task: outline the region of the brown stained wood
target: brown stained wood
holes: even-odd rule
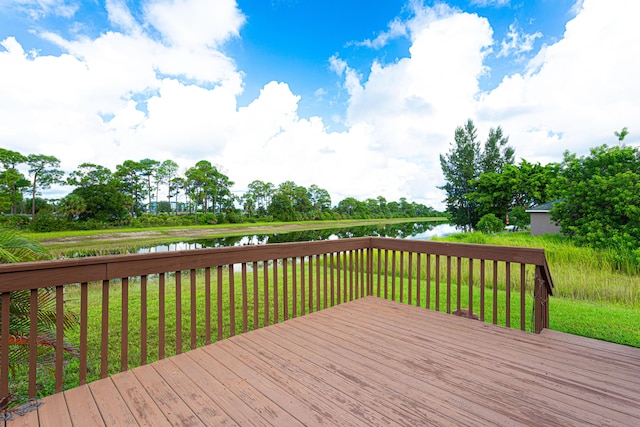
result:
[[[305,293],[306,295],[305,286],[305,260],[303,256],[300,259],[300,311],[301,311],[300,315],[306,315]]]
[[[316,256],[315,272],[316,278],[315,282],[316,288],[315,287],[316,294],[316,298],[315,302],[316,306],[316,311],[318,311],[322,308],[321,305],[321,285],[320,266],[321,262],[320,261],[320,256]]]
[[[196,348],[196,338],[197,334],[196,319],[197,308],[196,295],[196,270],[191,268],[190,273],[190,347],[192,350]]]
[[[471,317],[473,314],[473,284],[474,280],[473,269],[474,260],[473,259],[469,259],[469,267],[468,274],[469,272],[468,281],[468,306],[469,316]]]
[[[47,411],[38,411],[38,415],[39,425],[45,427],[49,426],[54,427],[72,426],[72,422],[68,410],[64,395],[61,392],[44,398],[41,407],[46,405]]]
[[[206,373],[201,374],[214,383],[219,382],[224,385],[226,389],[232,392],[223,393],[233,401],[233,409],[227,411],[242,425],[296,425],[295,420],[287,413],[278,409],[271,399],[278,399],[280,394],[274,387],[258,389],[255,384],[249,383],[248,379],[253,376],[243,373],[243,364],[238,361],[236,357],[229,357],[224,353],[223,346],[230,341],[226,340],[217,344],[215,353],[209,352],[209,347],[204,347],[202,351],[192,352],[192,357],[196,364],[205,369]],[[285,395],[285,399],[289,397]]]
[[[161,412],[156,399],[149,394],[150,390],[145,387],[138,379],[133,370],[116,374],[110,377],[113,383],[118,392],[126,403],[137,424],[143,426],[169,426],[171,425],[165,414]],[[153,369],[150,365],[146,365],[140,369]],[[140,368],[135,370],[139,372]]]
[[[253,328],[258,330],[259,324],[259,298],[258,293],[259,295],[258,273],[258,266],[257,262],[253,262],[252,266],[253,278]]]
[[[413,253],[409,251],[408,256],[408,279],[407,288],[408,299],[407,304],[411,305],[413,300],[412,284],[413,274]],[[420,285],[418,280],[418,282],[418,288]]]
[[[288,258],[285,258],[282,260],[283,264],[283,296],[282,294],[283,302],[283,312],[284,320],[289,320],[290,317],[289,312],[289,296],[288,267]]]
[[[451,312],[451,285],[452,287],[451,280],[451,266],[452,262],[451,260],[451,256],[447,256],[446,261],[446,270],[447,268],[446,277],[446,312],[449,313]]]
[[[493,259],[505,262],[515,262],[542,266],[544,279],[550,294],[553,286],[543,250],[531,248],[503,247],[497,246],[381,238],[366,238],[344,239],[329,241],[305,242],[178,251],[167,253],[157,253],[105,256],[0,265],[0,292],[78,283],[78,277],[87,282],[145,275],[186,269],[228,265],[233,263],[252,262],[296,256],[300,257],[335,252],[345,252],[370,248],[405,251],[471,258],[482,252],[484,259]]]
[[[404,275],[405,277],[404,268],[404,252],[400,252],[400,267],[399,265],[400,273],[399,294],[400,302],[404,302]]]
[[[461,309],[461,301],[462,297],[461,293],[462,271],[462,258],[457,256],[456,265],[456,308],[459,312]]]
[[[312,313],[314,310],[314,281],[313,266],[314,264],[312,255],[308,259],[308,298],[307,297],[308,303],[308,313]]]
[[[489,422],[481,416],[486,412],[481,405],[472,405],[442,387],[433,386],[430,381],[421,381],[412,373],[403,372],[396,356],[386,359],[371,351],[371,345],[349,344],[348,334],[343,336],[342,331],[338,331],[340,337],[329,333],[325,342],[324,338],[327,331],[324,327],[322,332],[314,332],[303,322],[298,322],[295,326],[290,324],[280,337],[286,335],[297,348],[304,348],[315,354],[313,360],[330,362],[329,369],[355,380],[358,376],[353,371],[364,376],[358,380],[360,388],[382,389],[382,394],[385,398],[392,397],[406,401],[405,405],[410,408],[406,411],[421,412],[426,407],[425,416],[448,425],[496,425],[495,421]],[[396,418],[410,424],[417,424],[407,416]],[[475,410],[472,414],[468,413],[470,408]],[[388,377],[392,371],[393,381]],[[508,418],[502,417],[503,424]],[[280,334],[277,330],[271,331]],[[438,383],[437,377],[434,382]]]
[[[176,354],[182,354],[182,287],[181,285],[182,271],[178,269],[175,273],[175,301],[176,323]]]
[[[421,254],[417,252],[416,257],[416,306],[419,307],[421,306],[421,294],[420,296],[421,288]],[[426,299],[426,303],[425,307],[430,310],[430,306],[431,268],[431,256],[428,254],[426,254],[426,280],[425,287]]]
[[[336,256],[336,296],[337,304],[340,304],[343,300],[342,301],[341,284],[341,260],[340,253],[337,253]],[[379,280],[380,276],[378,276]],[[378,287],[378,291],[379,293],[379,289]]]
[[[263,261],[263,326],[269,326],[269,291],[268,268],[268,261]]]
[[[436,254],[435,259],[436,263],[435,264],[435,277],[436,275],[435,282],[435,311],[440,311],[440,260],[440,256]]]
[[[391,300],[396,300],[396,256],[397,252],[392,250],[391,267]]]
[[[353,281],[353,298],[357,300],[360,296],[360,292],[359,269],[359,249],[351,252],[352,273]]]
[[[176,426],[193,426],[204,425],[184,401],[163,378],[158,371],[161,368],[150,365],[146,365],[139,368],[132,372],[137,380],[152,399],[153,403],[159,408],[159,413],[165,417],[169,425]],[[159,416],[159,421],[153,425],[163,425]]]
[[[129,305],[128,292],[129,288],[128,283],[128,278],[122,278],[121,281],[121,365],[120,370],[125,372],[128,368],[128,328],[129,324],[128,319],[128,303]]]
[[[30,315],[29,350],[29,389],[28,394],[29,398],[35,398],[36,394],[37,368],[37,340],[38,332],[37,328],[38,324],[38,290],[33,288],[30,292]],[[84,318],[83,316],[85,329],[83,329],[81,323],[81,367],[82,365],[82,342],[82,331],[84,331],[84,359],[86,363],[86,312]],[[83,373],[86,378],[86,369],[80,368],[80,381],[83,382]]]
[[[218,265],[217,270],[217,303],[216,307],[217,321],[217,340],[219,341],[223,339],[223,283],[223,267]]]
[[[584,411],[591,411],[592,405],[584,405],[579,401],[573,402],[578,408],[566,407],[564,403],[556,405],[555,400],[563,398],[549,389],[550,384],[538,385],[539,379],[502,365],[502,359],[517,358],[505,349],[501,349],[505,357],[492,357],[496,360],[487,364],[484,359],[468,357],[460,352],[461,344],[449,345],[446,331],[438,337],[439,347],[432,349],[426,346],[418,339],[403,340],[401,345],[398,338],[416,326],[402,326],[401,331],[395,332],[394,325],[387,325],[386,322],[373,321],[365,310],[359,310],[362,315],[350,323],[350,333],[344,336],[344,345],[358,346],[374,332],[379,338],[376,355],[371,357],[381,357],[380,362],[386,364],[385,360],[396,352],[399,344],[403,349],[403,355],[408,360],[425,357],[432,362],[423,369],[416,371],[410,366],[399,365],[397,369],[427,381],[433,385],[437,385],[443,395],[452,390],[469,403],[474,402],[503,417],[510,417],[514,422],[526,424],[529,420],[529,411],[538,406],[546,410],[537,415],[536,420],[543,424],[564,425],[583,424],[589,420],[596,420],[601,425],[605,419],[598,419],[598,411],[585,415]],[[520,383],[533,390],[527,402],[522,402],[519,396],[523,389]],[[491,351],[492,347],[473,341],[464,341],[469,345],[482,348],[478,352]],[[545,402],[543,406],[536,396],[547,394],[553,399]],[[328,325],[323,324],[320,330],[314,330],[312,334],[323,334]],[[629,418],[615,414],[610,415],[619,421]],[[344,327],[334,324],[332,330],[343,331]],[[447,373],[444,375],[434,375],[439,371]],[[510,376],[517,376],[519,380],[512,380]],[[526,356],[519,357],[530,363]],[[373,331],[369,325],[374,322]],[[496,371],[486,371],[495,367]],[[446,377],[446,382],[441,382]]]
[[[330,292],[330,306],[334,306],[336,301],[335,299],[336,293],[335,271],[334,270],[335,266],[334,261],[334,255],[332,252],[330,255],[330,285],[331,283]]]
[[[209,266],[204,269],[205,283],[204,287],[205,301],[204,307],[205,313],[205,344],[211,344],[211,270]],[[245,266],[245,274],[246,272],[246,265],[244,264],[242,265]],[[246,280],[246,276],[244,279]]]
[[[434,338],[439,344],[437,348],[438,354],[449,355],[455,363],[448,370],[461,369],[462,378],[470,371],[488,373],[494,382],[499,380],[495,374],[504,375],[503,383],[513,388],[525,383],[533,395],[541,394],[553,399],[562,401],[577,409],[579,414],[583,411],[596,411],[601,404],[616,411],[609,415],[619,420],[627,417],[616,412],[622,412],[636,417],[640,416],[640,410],[633,402],[640,397],[637,382],[629,387],[619,388],[627,381],[631,371],[620,374],[624,367],[609,368],[610,360],[592,357],[591,348],[572,349],[557,342],[543,353],[536,352],[538,345],[545,341],[544,337],[504,328],[498,328],[460,319],[455,330],[456,336],[473,347],[477,357],[460,353],[460,344],[450,344],[448,338],[451,334],[452,320],[430,315],[429,325],[421,324],[420,330],[425,331],[426,336]],[[386,326],[388,333],[378,330],[370,331],[369,309],[364,305],[357,307],[360,314],[356,323],[361,322],[361,327],[379,336],[398,336],[395,325],[399,321],[398,314],[403,315],[402,328],[409,332],[415,329],[415,321],[423,322],[424,318],[421,313],[412,313],[407,310],[400,313],[388,304],[389,311],[376,303],[376,319],[386,318],[393,323]],[[355,341],[358,326],[350,321],[349,329],[352,336],[350,341]],[[499,355],[494,353],[497,344],[501,350]],[[544,367],[542,373],[536,370],[537,365]],[[464,368],[460,363],[467,363],[470,368]],[[619,377],[612,382],[611,375]],[[518,360],[517,366],[513,364],[512,360]],[[533,379],[522,375],[534,375]],[[519,341],[518,336],[527,337]]]
[[[323,258],[323,308],[328,308],[328,295],[329,287],[327,274],[328,272],[328,255],[324,253]]]
[[[232,263],[228,268],[229,282],[229,308],[230,336],[234,336],[236,333],[236,326],[235,303],[235,278],[234,267]],[[193,350],[195,347],[195,343],[192,348]]]
[[[224,366],[240,378],[248,382],[251,388],[247,392],[257,391],[273,399],[273,403],[253,397],[252,393],[247,395],[244,400],[256,407],[274,403],[282,407],[290,408],[290,413],[263,411],[269,417],[268,421],[274,425],[318,425],[325,424],[329,425],[343,423],[343,425],[355,425],[347,413],[342,416],[336,415],[336,407],[330,404],[320,395],[301,386],[298,381],[280,373],[277,369],[271,369],[267,366],[255,362],[259,361],[229,340],[212,352],[207,352],[224,363]],[[276,417],[283,419],[278,421]]]
[[[55,392],[58,393],[62,391],[63,375],[64,377],[63,364],[64,360],[63,356],[64,342],[64,286],[56,286],[55,293],[56,291],[56,348],[55,355],[56,353],[55,370]]]
[[[397,392],[387,385],[388,379],[384,373],[361,366],[357,361],[349,363],[344,354],[333,353],[327,357],[317,357],[327,351],[312,343],[300,340],[294,354],[282,343],[283,331],[272,328],[260,339],[254,336],[242,341],[235,341],[238,345],[277,368],[297,378],[312,377],[304,383],[315,383],[334,388],[347,395],[343,398],[335,399],[335,414],[345,406],[354,403],[350,398],[354,398],[357,406],[349,411],[356,413],[368,425],[394,424],[399,420],[406,424],[421,425],[446,422],[451,423],[452,419],[439,416],[433,411],[425,409],[425,404],[417,404],[413,390],[407,390],[406,393]],[[288,362],[278,367],[280,358]],[[306,360],[314,360],[314,364],[305,363]]]
[[[511,275],[511,264],[506,261],[505,266],[506,285],[505,283],[506,291],[505,297],[506,299],[506,315],[505,326],[510,328],[511,320],[511,279],[510,281]]]
[[[360,298],[369,295],[369,287],[368,283],[369,279],[368,258],[369,254],[368,253],[369,249],[358,249],[359,257],[359,262],[360,284]]]
[[[71,389],[64,392],[64,396],[67,404],[69,415],[73,424],[77,426],[106,426],[94,399],[88,385],[85,384]]]
[[[494,326],[498,321],[498,265],[498,261],[494,260],[493,263],[493,308],[492,319]]]
[[[353,300],[354,298],[354,274],[353,255],[353,251],[349,251],[348,253],[349,257],[348,269],[349,275],[349,301]],[[346,261],[345,264],[346,266]]]
[[[165,326],[165,274],[160,272],[159,279],[159,308],[158,315],[159,325],[158,329],[159,341],[159,359],[163,359],[165,356],[165,333],[166,335]]]
[[[104,422],[108,426],[127,426],[138,425],[135,419],[123,397],[115,386],[111,378],[107,378],[102,380],[90,383],[88,385],[92,395]],[[45,404],[39,409],[39,413],[45,411]]]
[[[343,287],[343,302],[349,301],[348,296],[348,289],[350,285],[350,283],[348,280],[348,271],[347,252],[345,251],[346,252],[342,252],[342,258]]]
[[[1,426],[20,427],[31,427],[39,425],[38,414],[38,410],[29,412],[21,416],[13,416],[13,420],[0,423]]]
[[[148,328],[147,323],[147,277],[146,275],[141,277],[141,302],[140,300],[141,308],[140,337],[140,364],[143,365],[147,363],[147,332]]]
[[[278,260],[273,260],[272,268],[273,272],[273,324],[279,323],[279,294],[278,287],[279,289],[278,266]]]
[[[383,295],[386,300],[389,296],[388,287],[389,289],[388,282],[388,278],[389,274],[388,265],[389,261],[388,260],[388,252],[386,249],[384,252],[384,293]]]
[[[203,424],[211,426],[236,425],[222,408],[199,387],[194,385],[193,380],[172,361],[176,359],[167,359],[157,362],[154,366],[157,372],[175,392]]]
[[[2,300],[1,315],[2,321],[1,330],[0,353],[0,397],[4,397],[9,395],[9,383],[8,378],[9,368],[8,370],[9,362],[9,345],[10,323],[10,293],[4,291],[1,296]]]
[[[376,295],[377,297],[381,297],[381,265],[382,251],[379,249],[377,249],[377,290]]]
[[[258,340],[241,339],[226,343],[224,349],[228,354],[233,355],[260,375],[269,378],[276,384],[286,384],[295,388],[295,395],[308,405],[312,405],[321,411],[322,422],[327,424],[356,425],[363,423],[367,425],[380,425],[391,424],[391,420],[384,415],[376,411],[375,407],[366,406],[353,394],[358,392],[355,387],[348,392],[344,390],[344,386],[336,381],[330,370],[319,368],[312,364],[304,363],[303,358],[281,348],[273,344],[279,339]],[[327,406],[322,400],[335,402],[331,411],[326,410]],[[245,369],[237,371],[245,374],[251,371]],[[312,421],[317,424],[317,420],[304,420],[308,423]],[[250,384],[252,377],[248,376]]]
[[[248,326],[248,293],[247,270],[247,264],[242,262],[241,266],[242,288],[242,333],[247,332]],[[208,320],[206,320],[206,321],[208,325]]]
[[[486,425],[640,425],[640,377],[640,349],[632,348],[550,331],[537,335],[514,329],[509,329],[374,297],[363,298],[244,334],[158,362],[143,366],[51,397],[65,396],[66,406],[46,403],[36,410],[43,419],[54,419],[62,426],[66,419],[103,419],[105,425],[135,425],[134,415],[142,423],[162,425],[164,419],[171,425]]]
[[[292,260],[292,264],[291,268],[292,272],[292,318],[296,318],[298,314],[297,305],[297,298],[298,294],[297,289],[297,258],[293,256]]]
[[[526,293],[526,265],[521,263],[520,268],[520,328],[523,332],[526,326],[525,324],[526,318],[525,313],[526,313],[525,309]]]
[[[485,260],[481,258],[480,263],[480,314],[479,316],[481,321],[485,322]]]

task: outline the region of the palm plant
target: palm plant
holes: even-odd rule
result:
[[[31,330],[30,326],[31,293],[29,289],[11,292],[10,299],[9,356],[9,371],[13,373],[20,372],[27,368]],[[58,346],[55,339],[56,317],[56,304],[55,289],[47,287],[38,290],[37,299],[37,338],[39,368],[48,367],[54,359],[53,350]],[[0,263],[10,263],[43,260],[51,258],[46,248],[37,242],[19,235],[16,231],[7,229],[0,229]],[[63,322],[65,330],[74,326],[77,322],[77,314],[65,310]],[[78,349],[67,343],[63,343],[63,350],[68,354],[79,356]],[[14,399],[3,397],[2,403],[6,406],[2,410],[13,403]]]

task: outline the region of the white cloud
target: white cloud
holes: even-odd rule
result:
[[[517,23],[513,23],[509,26],[509,30],[506,36],[501,43],[501,48],[496,57],[503,57],[511,55],[518,55],[532,51],[534,47],[535,40],[542,37],[542,32],[536,32],[532,34],[528,34],[518,28]]]
[[[361,199],[383,195],[390,201],[405,197],[441,208],[443,195],[436,187],[443,184],[438,155],[447,152],[456,127],[470,118],[477,123],[481,140],[485,138],[490,127],[502,126],[519,155],[531,161],[559,161],[565,148],[580,154],[601,143],[616,143],[613,131],[629,126],[629,143],[640,141],[640,86],[637,76],[640,33],[633,19],[640,13],[640,2],[584,0],[578,15],[568,23],[564,37],[536,52],[520,73],[508,76],[490,93],[480,92],[478,81],[486,70],[485,58],[494,41],[492,29],[487,19],[439,4],[431,8],[412,1],[412,19],[401,23],[411,41],[410,56],[386,65],[374,62],[369,73],[361,73],[336,53],[328,62],[349,97],[346,117],[334,117],[346,130],[330,133],[319,117],[301,118],[298,114],[299,96],[284,82],[270,82],[247,107],[237,108],[237,98],[243,90],[243,76],[230,55],[219,50],[224,41],[237,35],[245,19],[233,2],[154,1],[146,9],[143,21],[137,21],[123,2],[107,2],[110,20],[118,27],[97,37],[68,40],[50,32],[41,35],[61,47],[64,53],[56,56],[25,52],[18,39],[0,40],[0,135],[3,147],[26,153],[54,154],[63,160],[63,167],[70,171],[83,162],[94,162],[111,168],[127,159],[174,159],[185,169],[203,158],[221,166],[241,190],[255,178],[278,184],[287,179],[306,186],[315,184],[330,191],[334,203],[350,195]],[[508,49],[513,53],[527,48],[526,37],[514,29],[518,42]],[[186,29],[181,26],[196,7],[200,18]],[[148,33],[150,25],[163,35],[158,41]]]
[[[517,156],[544,161],[559,161],[563,150],[586,154],[589,147],[615,143],[612,132],[624,126],[640,128],[640,107],[636,101],[640,96],[640,84],[636,76],[640,60],[634,52],[640,41],[640,32],[635,24],[635,17],[640,11],[640,4],[632,1],[607,2],[586,0],[580,14],[568,22],[564,36],[560,41],[543,49],[532,61],[526,75],[518,74],[505,78],[498,88],[483,97],[478,107],[478,117],[489,122],[501,123],[517,147]]]
[[[57,0],[3,0],[0,3],[10,8],[14,8],[22,10],[29,15],[32,19],[37,20],[45,17],[51,15],[69,18],[73,16],[79,7],[79,1]]]
[[[358,46],[363,46],[375,49],[380,49],[387,45],[389,41],[398,38],[403,37],[407,35],[407,29],[404,22],[397,18],[388,24],[388,30],[382,32],[376,36],[373,40],[367,39],[361,42],[355,42],[349,43]]]
[[[214,2],[207,0],[178,0],[166,1],[154,0],[146,6],[146,16],[150,23],[163,34],[164,38],[171,44],[179,47],[194,48],[205,46],[218,47],[231,36],[238,36],[240,28],[246,19],[237,7],[235,0],[218,0]]]
[[[477,5],[483,7],[499,7],[506,6],[510,4],[510,0],[472,0],[470,4]]]

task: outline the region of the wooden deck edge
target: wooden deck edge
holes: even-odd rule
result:
[[[560,342],[592,348],[595,348],[622,355],[640,360],[640,348],[626,345],[592,338],[544,328],[540,335],[548,339],[556,340]]]

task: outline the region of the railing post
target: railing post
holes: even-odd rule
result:
[[[373,293],[373,248],[368,246],[367,251],[367,275],[366,273],[367,281],[367,295],[372,297]]]
[[[545,328],[549,328],[549,291],[547,282],[543,267],[538,265],[535,272],[534,303],[534,333],[540,333]]]

